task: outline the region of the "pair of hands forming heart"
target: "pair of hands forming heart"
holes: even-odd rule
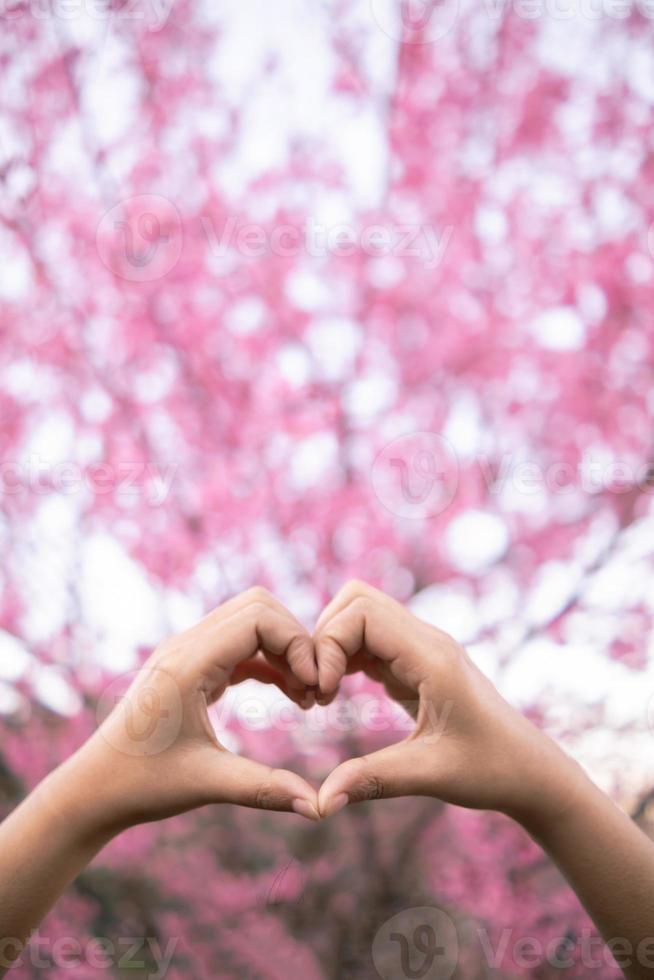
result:
[[[356,582],[348,584],[323,612],[312,636],[281,604],[259,588],[227,602],[186,633],[164,642],[148,660],[124,698],[114,698],[111,688],[103,700],[109,710],[100,727],[79,751],[51,774],[0,824],[0,937],[9,937],[9,958],[0,959],[0,977],[68,883],[113,836],[130,825],[166,817],[210,803],[227,802],[270,809],[292,810],[313,820],[331,815],[348,802],[410,794],[433,796],[462,806],[497,809],[517,819],[561,867],[606,940],[630,951],[623,972],[632,980],[651,976],[651,961],[638,952],[652,946],[654,851],[650,839],[594,785],[554,742],[508,705],[452,638],[413,617],[405,608],[372,588]],[[404,741],[361,758],[347,760],[328,775],[319,792],[300,776],[234,755],[217,742],[207,709],[231,685],[249,677],[275,684],[294,701],[307,707],[316,699],[325,705],[335,696],[345,673],[361,670],[384,685],[389,696],[414,709],[415,731]]]
[[[274,598],[258,588],[228,602],[187,632],[163,643],[147,662],[124,697],[105,696],[107,715],[88,743],[52,773],[0,824],[0,934],[4,955],[0,960],[0,977],[21,954],[28,939],[64,889],[114,835],[128,827],[220,801],[294,812],[317,821],[352,801],[412,794],[432,796],[468,807],[497,809],[516,819],[559,865],[609,945],[617,942],[626,978],[639,980],[652,975],[654,847],[648,837],[590,781],[553,741],[507,704],[464,651],[449,636],[416,619],[397,602],[356,581],[346,586],[321,614],[313,636]],[[250,677],[276,685],[298,704],[330,703],[345,673],[359,670],[383,684],[389,696],[414,709],[415,731],[403,742],[337,766],[317,791],[299,775],[234,755],[217,742],[207,709],[230,685]],[[595,958],[583,961],[585,967],[602,965]]]
[[[291,810],[315,821],[334,813],[349,802],[406,795],[425,795],[469,807],[501,810],[519,819],[537,804],[540,815],[554,813],[561,804],[560,795],[547,799],[548,770],[560,770],[563,751],[506,702],[453,638],[417,619],[397,602],[361,582],[347,584],[322,613],[313,636],[264,589],[255,588],[225,603],[188,631],[164,642],[150,657],[131,687],[76,756],[75,771],[84,784],[86,805],[96,809],[95,823],[111,835],[131,825],[170,816],[211,803],[225,802],[277,810]],[[346,761],[330,773],[318,792],[298,774],[267,766],[229,752],[216,739],[207,711],[229,686],[249,678],[276,685],[302,708],[331,702],[345,673],[360,671],[384,685],[388,695],[406,706],[414,705],[415,730],[406,740],[364,757]]]
[[[654,854],[651,840],[582,773],[558,746],[506,703],[461,647],[444,633],[418,620],[394,600],[359,582],[348,584],[323,611],[313,636],[272,596],[258,588],[226,603],[184,634],[166,641],[153,653],[124,698],[105,697],[108,715],[86,745],[46,778],[0,825],[0,935],[5,955],[0,958],[0,975],[22,952],[25,942],[72,878],[122,829],[214,802],[294,811],[313,820],[331,815],[345,804],[384,796],[427,795],[464,806],[501,810],[520,822],[563,871],[608,943],[617,942],[628,958],[621,965],[628,980],[651,978]],[[330,703],[345,673],[359,670],[383,684],[389,696],[414,709],[416,729],[401,743],[339,765],[317,791],[298,774],[268,767],[231,753],[217,742],[207,709],[231,685],[250,677],[276,685],[298,704]]]

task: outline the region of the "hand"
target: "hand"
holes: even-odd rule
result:
[[[298,704],[308,707],[314,700],[305,693],[318,682],[312,639],[303,626],[263,588],[250,590],[218,608],[190,630],[165,641],[148,660],[127,692],[90,740],[64,767],[67,779],[85,787],[84,797],[93,811],[93,821],[115,833],[130,825],[171,816],[206,804],[226,802],[274,810],[292,810],[310,819],[318,819],[316,792],[303,778],[287,770],[274,769],[230,752],[217,741],[206,709],[222,695],[228,685],[253,677],[265,683],[274,683]]]
[[[347,584],[322,613],[314,633],[321,698],[330,699],[345,674],[361,670],[384,685],[389,695],[402,703],[416,719],[416,730],[404,741],[361,758],[349,760],[337,767],[328,777],[319,792],[319,809],[322,816],[332,815],[349,802],[407,795],[426,795],[466,807],[500,810],[520,819],[536,806],[541,817],[561,813],[580,773],[575,763],[553,742],[504,700],[467,654],[451,637],[416,618],[404,607],[377,590],[357,581]]]

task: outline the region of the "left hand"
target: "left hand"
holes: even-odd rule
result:
[[[313,701],[311,690],[318,680],[312,639],[303,626],[273,596],[257,587],[222,605],[191,629],[162,643],[142,668],[131,687],[88,742],[62,767],[85,801],[95,825],[113,834],[131,825],[163,818],[212,803],[235,803],[252,807],[296,812],[311,819],[318,819],[316,791],[300,776],[284,769],[274,769],[230,752],[218,742],[208,716],[208,708],[229,686],[250,677],[276,685],[297,703],[307,708]]]

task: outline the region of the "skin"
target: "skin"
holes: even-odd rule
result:
[[[89,740],[76,754],[56,770],[0,825],[0,939],[5,940],[0,953],[0,976],[22,950],[22,945],[65,888],[110,839],[130,826],[171,816],[212,803],[234,803],[252,807],[294,812],[318,820],[316,790],[297,774],[263,765],[229,752],[217,740],[208,717],[208,707],[224,693],[228,685],[251,677],[277,686],[304,708],[312,703],[305,690],[318,682],[311,635],[285,608],[262,589],[253,589],[221,606],[187,632],[166,641],[153,653],[125,697]]]
[[[384,797],[425,795],[465,807],[498,810],[518,821],[559,866],[589,913],[626,977],[635,980],[654,977],[654,845],[554,742],[508,704],[453,638],[419,620],[394,600],[361,582],[348,583],[324,611],[314,633],[321,691],[329,699],[345,673],[361,670],[384,685],[388,694],[409,708],[416,719],[416,728],[406,740],[364,757],[346,761],[330,774],[318,793],[321,816],[332,815],[349,803]]]
[[[405,608],[362,582],[349,583],[324,610],[313,637],[271,595],[257,588],[221,606],[189,631],[164,642],[152,655],[128,692],[85,745],[49,777],[0,825],[0,938],[7,940],[0,951],[0,975],[67,885],[112,837],[131,825],[160,819],[215,802],[295,811],[310,819],[331,816],[349,803],[385,797],[423,794],[465,807],[498,810],[518,821],[560,866],[609,945],[620,939],[616,957],[628,980],[654,976],[654,942],[641,949],[654,933],[654,846],[559,747],[506,702],[453,638],[413,617]],[[206,710],[229,686],[250,677],[276,685],[302,708],[311,706],[317,685],[320,704],[333,700],[344,675],[360,670],[384,685],[389,696],[401,702],[416,719],[416,730],[401,743],[338,766],[317,793],[302,777],[233,755],[217,742]]]

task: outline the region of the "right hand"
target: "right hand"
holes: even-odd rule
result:
[[[345,761],[329,775],[318,793],[321,816],[333,814],[348,803],[383,797],[426,795],[466,807],[498,810],[520,819],[528,819],[535,807],[544,818],[564,812],[580,770],[556,744],[507,703],[458,643],[445,633],[421,621],[400,604],[366,584],[355,581],[345,586],[321,614],[314,636],[318,663],[321,700],[328,701],[345,674],[361,670],[384,685],[388,694],[404,705],[416,719],[416,728],[406,740],[363,757]]]

